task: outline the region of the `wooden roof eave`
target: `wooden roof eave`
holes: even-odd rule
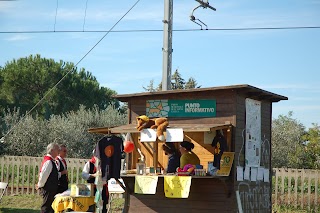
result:
[[[273,93],[253,86],[246,84],[242,84],[244,85],[238,85],[224,86],[216,87],[200,88],[181,90],[172,90],[162,91],[150,92],[136,93],[130,94],[114,95],[113,97],[123,102],[127,102],[134,98],[139,97],[165,96],[172,94],[195,93],[212,91],[231,90],[238,91],[238,93],[242,93],[249,97],[247,98],[252,98],[260,100],[269,100],[273,102],[278,102],[282,100],[288,100],[288,98],[284,96]]]
[[[169,128],[182,128],[184,132],[209,132],[221,129],[228,129],[232,128],[232,124],[173,124],[166,127]],[[106,127],[92,128],[88,129],[88,132],[92,133],[105,134],[114,134],[135,133],[139,133],[139,132],[136,127],[136,124],[126,124],[128,125],[124,125],[116,127]]]

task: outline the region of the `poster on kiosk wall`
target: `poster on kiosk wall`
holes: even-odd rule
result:
[[[245,142],[246,140],[245,147],[245,163],[246,167],[260,167],[261,144],[261,103],[262,102],[247,98],[246,101],[246,127]]]

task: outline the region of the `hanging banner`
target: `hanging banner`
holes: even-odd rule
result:
[[[247,98],[246,101],[246,135],[245,156],[245,165],[249,167],[260,167],[261,144],[261,103],[262,102]]]
[[[158,176],[152,176],[140,175],[136,175],[135,177],[135,181],[134,192],[138,194],[154,194],[156,193],[156,189],[158,180]]]
[[[190,190],[191,182],[191,176],[164,176],[164,186],[165,196],[169,198],[188,198]]]
[[[146,100],[146,115],[149,117],[216,117],[216,100],[210,99],[206,99],[202,100]]]

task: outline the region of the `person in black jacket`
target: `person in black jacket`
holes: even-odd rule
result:
[[[180,158],[181,154],[180,153],[175,147],[173,143],[166,143],[164,144],[163,144],[162,148],[165,153],[165,155],[168,155],[168,165],[166,169],[166,173],[175,173],[177,168],[180,166]]]
[[[67,149],[66,145],[61,144],[59,148],[59,154],[56,158],[56,160],[58,167],[58,171],[61,172],[65,170],[66,172],[66,174],[61,175],[61,176],[58,181],[58,193],[61,193],[67,190],[68,188],[68,177],[67,168],[67,164],[65,159],[67,154]]]
[[[61,174],[65,174],[65,171],[59,173],[57,167],[55,160],[55,159],[58,155],[59,151],[59,147],[58,144],[54,143],[50,143],[47,147],[47,153],[46,157],[45,155],[41,164],[38,183],[37,183],[36,187],[40,192],[40,194],[43,198],[43,202],[41,206],[41,213],[53,213],[54,211],[51,206],[53,201],[54,201],[54,197],[57,193],[58,189],[58,180],[60,175],[61,177]]]
[[[216,135],[213,140],[211,146],[214,147],[214,157],[213,166],[217,169],[219,170],[220,168],[220,163],[221,157],[224,152],[228,150],[227,143],[227,142],[225,138],[222,133],[222,130],[216,130]]]

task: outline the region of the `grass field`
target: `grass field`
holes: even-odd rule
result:
[[[8,196],[3,196],[3,197],[0,203],[0,213],[39,213],[42,200],[42,198],[38,195],[10,195]],[[273,206],[272,212],[275,213],[289,212],[294,213],[315,213],[317,212],[313,209],[310,210],[294,209],[290,206],[283,205],[281,206],[275,207]],[[124,199],[122,198],[115,198],[112,200],[111,211],[113,213],[121,213],[124,203]]]
[[[42,202],[42,198],[38,195],[10,195],[8,196],[3,196],[3,197],[0,204],[0,213],[39,213],[40,211],[40,207]],[[113,213],[121,213],[123,207],[124,199],[120,198],[115,198],[112,200],[112,204],[111,208]]]
[[[42,200],[41,196],[35,195],[11,195],[7,196],[3,196],[3,197],[0,204],[0,213],[39,213],[40,208]]]

